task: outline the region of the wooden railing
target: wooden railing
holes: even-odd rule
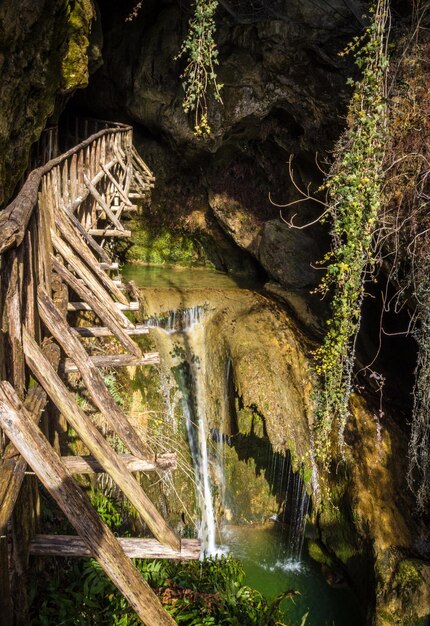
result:
[[[146,328],[133,323],[123,312],[137,308],[109,273],[118,266],[104,244],[110,238],[131,236],[121,219],[136,208],[133,201],[148,195],[155,178],[132,146],[132,127],[118,125],[98,131],[64,154],[31,172],[17,197],[0,215],[1,312],[0,357],[0,420],[4,441],[0,474],[0,534],[5,537],[28,464],[65,513],[81,538],[54,538],[35,535],[26,529],[27,553],[93,555],[116,584],[144,623],[155,626],[174,623],[126,555],[150,557],[155,554],[169,558],[198,558],[199,542],[189,541],[184,545],[150,501],[131,471],[160,471],[176,466],[174,454],[157,458],[109,393],[98,367],[125,365],[142,365],[159,361],[157,354],[144,355],[132,336],[147,332]],[[155,540],[137,539],[130,549],[114,536],[91,506],[89,499],[76,482],[72,473],[107,472],[130,501],[154,535]],[[130,452],[122,456],[113,450],[84,411],[80,408],[60,374],[78,370],[93,403]],[[70,424],[92,455],[84,458],[62,457],[53,421],[44,420],[45,436],[38,424],[47,407],[53,407],[63,431]],[[73,328],[67,317],[81,310],[90,310],[102,326]],[[120,350],[114,354],[94,354],[95,341],[101,349],[106,336],[114,337]],[[0,609],[10,611],[8,583],[3,574],[0,578]]]

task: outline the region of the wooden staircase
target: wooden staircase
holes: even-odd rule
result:
[[[154,184],[154,177],[132,145],[132,127],[101,122],[102,128],[67,152],[31,172],[17,197],[0,215],[1,310],[0,373],[0,425],[5,443],[0,466],[0,536],[8,538],[8,526],[29,466],[61,508],[77,532],[77,536],[46,536],[29,533],[25,553],[38,555],[91,556],[97,560],[145,624],[159,626],[175,623],[129,559],[137,558],[197,559],[201,548],[197,540],[181,540],[146,495],[132,472],[160,472],[176,468],[175,454],[156,456],[109,393],[99,368],[159,363],[158,353],[143,354],[133,337],[148,333],[147,327],[133,323],[125,312],[139,309],[136,300],[132,301],[109,273],[119,269],[108,250],[107,241],[114,237],[130,237],[121,220],[127,212],[135,210],[134,199],[146,197]],[[123,539],[115,537],[91,505],[88,497],[73,477],[77,474],[92,474],[106,471],[152,531],[153,539]],[[53,406],[91,452],[87,457],[61,456],[58,441],[51,442],[39,425],[47,406]],[[63,377],[70,372],[79,372],[89,396],[113,431],[127,447],[129,454],[118,454],[109,444],[88,416],[78,405]],[[0,563],[4,565],[0,578],[0,608],[4,615],[11,614],[9,582],[4,571],[6,543],[0,543]],[[116,338],[119,351],[114,354],[93,354],[90,345],[106,337]],[[80,311],[91,311],[101,325],[87,328],[72,321]]]

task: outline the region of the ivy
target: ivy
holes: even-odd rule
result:
[[[182,106],[186,113],[190,112],[194,113],[194,132],[196,136],[209,136],[211,132],[208,117],[208,92],[212,92],[216,101],[222,102],[220,92],[223,85],[218,82],[215,68],[219,63],[217,46],[214,38],[216,30],[215,15],[218,5],[218,0],[196,0],[194,14],[189,23],[188,33],[176,58],[177,60],[185,56],[187,64],[181,76],[185,93]]]
[[[349,400],[352,390],[352,372],[355,354],[355,341],[360,324],[361,306],[364,294],[364,283],[372,274],[376,262],[372,250],[375,229],[380,212],[386,135],[386,111],[385,80],[388,63],[386,48],[386,30],[388,15],[388,0],[379,0],[371,15],[372,20],[363,37],[355,39],[343,54],[354,52],[361,76],[357,81],[349,80],[354,90],[348,112],[348,126],[336,150],[336,157],[326,184],[328,210],[327,215],[332,221],[331,231],[332,248],[325,258],[327,270],[319,289],[322,294],[333,293],[328,331],[321,346],[314,353],[315,366],[319,379],[316,407],[315,440],[315,453],[323,467],[327,469],[338,448],[343,454],[345,426],[349,415]]]

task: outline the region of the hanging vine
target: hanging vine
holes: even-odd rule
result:
[[[218,0],[196,0],[194,14],[189,23],[188,33],[176,58],[177,60],[185,56],[187,64],[181,76],[185,93],[182,106],[186,113],[190,112],[194,114],[194,133],[198,136],[209,136],[211,132],[208,116],[208,95],[210,91],[217,102],[222,102],[220,91],[223,85],[218,82],[215,66],[219,63],[217,46],[214,38],[216,30],[215,15],[218,5]]]
[[[332,221],[332,249],[326,256],[327,272],[318,290],[323,294],[333,292],[329,328],[322,345],[314,354],[316,371],[320,382],[317,393],[315,433],[315,452],[322,466],[327,469],[336,449],[343,451],[345,426],[349,415],[349,400],[352,389],[351,377],[354,362],[356,337],[359,327],[365,280],[371,276],[375,265],[375,256],[372,251],[374,232],[381,206],[381,195],[386,135],[386,75],[388,64],[387,48],[388,0],[379,0],[371,14],[371,23],[363,37],[355,39],[343,54],[354,52],[361,75],[359,80],[350,82],[354,89],[348,113],[348,127],[337,148],[335,161],[326,184],[327,192],[328,216]]]

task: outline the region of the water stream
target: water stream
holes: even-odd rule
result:
[[[225,275],[209,272],[205,284],[205,272],[189,270],[179,272],[141,267],[129,266],[125,272],[126,278],[134,280],[146,301],[148,314],[146,320],[161,358],[163,396],[176,405],[167,407],[170,420],[179,406],[189,445],[194,473],[198,515],[197,532],[206,556],[229,552],[242,560],[247,576],[247,583],[270,597],[291,588],[301,593],[295,603],[285,602],[285,614],[288,624],[298,625],[304,613],[309,612],[307,626],[358,626],[362,623],[351,593],[345,589],[333,589],[324,580],[319,565],[311,561],[304,548],[307,514],[312,503],[300,473],[294,470],[290,454],[274,453],[266,436],[257,438],[253,430],[246,436],[230,432],[235,401],[232,397],[233,364],[231,357],[220,350],[222,367],[218,370],[213,366],[216,359],[207,334],[211,318],[225,303],[225,298],[239,299],[238,285]],[[266,524],[236,524],[244,490],[249,490],[250,509],[254,509],[261,496],[260,492],[251,493],[256,486],[245,480],[240,488],[234,481],[235,474],[249,470],[253,452],[249,444],[251,440],[258,443],[261,457],[258,461],[263,469],[256,469],[256,479],[265,484],[267,492],[276,493],[277,510],[267,513]],[[275,501],[274,496],[265,495],[267,502]],[[179,393],[171,393],[174,386]]]

